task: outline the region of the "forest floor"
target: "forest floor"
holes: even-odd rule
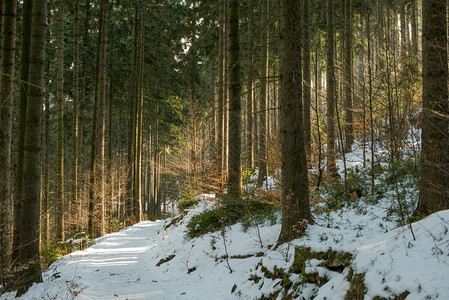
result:
[[[211,208],[214,202],[213,195],[202,195],[199,205],[178,218],[156,221],[145,221],[115,233],[109,234],[97,239],[94,245],[83,251],[76,251],[56,261],[43,273],[44,283],[34,284],[20,299],[257,299],[271,297],[266,299],[346,299],[392,299],[449,299],[449,211],[441,211],[413,224],[401,227],[391,213],[392,198],[387,194],[374,205],[368,201],[358,200],[356,205],[347,205],[335,210],[314,214],[315,224],[309,226],[304,237],[274,248],[280,229],[280,224],[262,223],[244,230],[240,223],[227,227],[224,231],[204,234],[196,238],[187,238],[187,224],[193,216]],[[0,295],[0,300],[13,299],[14,293]]]

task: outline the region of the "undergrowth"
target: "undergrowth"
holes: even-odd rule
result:
[[[41,252],[40,251],[41,257],[41,265],[42,269],[46,269],[54,262],[60,258],[71,253],[72,252],[78,250],[82,250],[86,248],[90,245],[89,240],[89,235],[83,232],[81,232],[76,234],[65,242],[51,243],[43,246]]]
[[[221,205],[205,211],[193,217],[187,225],[187,235],[191,238],[197,237],[209,232],[217,231],[234,224],[238,222],[242,222],[243,230],[247,230],[251,226],[268,221],[272,224],[276,223],[277,219],[277,214],[278,208],[272,204],[268,203],[250,200],[242,200],[242,202],[224,203]]]
[[[181,196],[178,202],[178,207],[182,210],[186,209],[191,208],[196,205],[199,201],[196,197],[195,199],[195,191],[191,188],[186,188],[181,192]]]

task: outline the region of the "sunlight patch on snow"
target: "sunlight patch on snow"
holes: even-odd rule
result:
[[[124,266],[138,263],[137,258],[138,257],[123,257],[123,258],[96,260],[82,260],[73,262],[69,262],[69,264],[77,264],[85,266],[105,266],[103,267],[112,266]]]

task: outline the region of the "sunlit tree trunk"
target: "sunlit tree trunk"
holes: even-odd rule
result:
[[[142,1],[140,8],[139,27],[137,37],[138,35],[138,43],[137,68],[136,73],[137,77],[136,102],[135,148],[135,153],[134,157],[135,159],[134,168],[135,166],[134,177],[133,208],[134,222],[141,222],[141,201],[142,195],[141,190],[142,176],[141,172],[142,152],[142,127],[143,105],[143,78],[144,56],[144,2]]]

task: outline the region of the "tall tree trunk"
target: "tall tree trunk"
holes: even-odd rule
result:
[[[301,98],[302,94],[301,57],[300,18],[300,1],[281,0],[280,68],[281,88],[280,92],[281,124],[281,139],[282,151],[281,155],[282,167],[282,227],[278,242],[282,243],[287,242],[304,234],[307,223],[311,221],[310,207],[308,196],[308,180],[306,156],[304,146],[304,134],[303,111]]]
[[[137,57],[138,52],[137,45],[138,17],[138,13],[136,8],[134,19],[134,25],[133,34],[134,38],[133,45],[133,54],[132,59],[133,67],[132,78],[133,78],[130,89],[130,94],[128,121],[128,147],[127,151],[128,157],[128,179],[126,192],[125,197],[125,225],[127,226],[132,225],[133,203],[133,193],[134,157],[135,141],[136,103],[136,99],[135,94],[137,78],[136,70],[137,62],[138,62]]]
[[[41,216],[42,214],[41,228],[42,244],[44,245],[50,243],[50,216],[49,212],[50,206],[50,179],[49,175],[50,171],[50,102],[49,97],[47,91],[45,99],[44,134],[45,139],[44,144],[44,156],[43,179],[43,192],[42,207]]]
[[[247,153],[247,166],[250,170],[254,168],[254,160],[253,137],[253,116],[254,108],[253,110],[254,94],[253,88],[254,72],[254,30],[254,0],[248,0],[248,39],[249,37],[248,46],[248,69],[247,92]]]
[[[30,63],[29,72],[29,83],[27,101],[26,123],[25,128],[23,183],[23,203],[27,204],[22,207],[20,250],[20,261],[23,268],[16,278],[16,282],[20,284],[19,295],[25,292],[33,283],[42,281],[40,262],[39,243],[40,166],[41,137],[42,109],[44,82],[44,73],[46,32],[47,0],[34,0],[33,5],[31,29]]]
[[[259,155],[258,160],[259,174],[257,184],[260,188],[267,176],[267,82],[269,74],[268,71],[268,54],[269,32],[269,27],[268,8],[269,2],[268,0],[264,0],[262,4],[262,42],[261,65],[260,72],[261,76],[260,83],[259,112]]]
[[[191,179],[190,186],[195,190],[197,187],[196,181],[197,179],[197,162],[196,139],[197,124],[196,123],[196,113],[195,109],[196,103],[195,96],[196,98],[194,74],[191,74],[191,77],[189,85],[189,96],[190,104],[189,102],[190,118],[189,122],[190,128],[190,163],[191,161],[190,169],[190,181]],[[194,70],[192,67],[192,72]]]
[[[97,55],[96,76],[95,103],[91,147],[91,171],[89,209],[89,231],[96,237],[101,236],[104,232],[104,143],[105,113],[106,54],[106,0],[102,0],[100,6],[100,13]]]
[[[32,0],[23,0],[22,17],[23,19],[21,41],[22,43],[20,73],[20,78],[21,82],[20,87],[19,110],[18,123],[17,155],[15,181],[14,204],[14,224],[13,243],[12,262],[17,262],[19,254],[20,236],[20,215],[22,203],[22,187],[23,165],[24,142],[25,130],[26,114],[27,96],[29,73],[30,46],[31,34],[31,24],[32,4]]]
[[[310,160],[312,139],[311,138],[311,115],[310,111],[311,101],[311,82],[310,59],[310,51],[311,53],[310,44],[310,0],[303,0],[303,15],[304,13],[303,22],[303,88],[303,98],[304,120],[304,141],[307,159]]]
[[[79,114],[78,110],[79,104],[79,0],[75,0],[75,34],[74,57],[73,80],[73,110],[72,133],[72,182],[71,193],[72,191],[70,216],[71,222],[71,229],[74,230],[79,231],[80,227],[78,215],[79,214],[78,195],[78,159],[79,155],[78,142],[78,120]]]
[[[59,0],[57,10],[57,86],[57,160],[57,189],[55,230],[56,228],[56,241],[64,241],[65,222],[64,217],[65,213],[64,206],[64,140],[63,117],[63,111],[64,95],[63,91],[64,75],[64,66],[63,62],[64,56],[64,0]]]
[[[413,55],[417,55],[418,51],[418,22],[416,14],[417,8],[416,6],[417,0],[412,0],[410,5],[411,15],[411,34],[412,46],[413,52],[412,50]]]
[[[96,67],[99,68],[98,76],[98,101],[99,105],[98,110],[98,142],[99,146],[98,159],[98,179],[99,195],[97,195],[98,215],[99,213],[98,235],[104,235],[104,214],[105,210],[104,205],[104,200],[105,196],[104,187],[105,146],[105,109],[106,87],[106,47],[107,25],[107,0],[102,0],[100,6],[100,19],[99,42],[99,65]]]
[[[403,58],[406,56],[407,42],[407,29],[408,25],[406,21],[406,9],[405,11],[406,0],[400,0],[400,28],[400,57]]]
[[[144,50],[144,3],[142,0],[140,9],[139,26],[140,26],[138,35],[138,58],[136,74],[137,75],[136,104],[136,115],[135,152],[134,191],[133,196],[134,194],[133,208],[134,222],[141,222],[141,198],[142,194],[141,192],[142,174],[141,170],[142,154],[142,127],[143,105],[143,84]]]
[[[230,120],[229,121],[230,99],[230,46],[230,0],[225,0],[225,30],[224,39],[225,37],[224,46],[225,44],[224,53],[224,108],[223,115],[224,122],[223,129],[224,127],[223,139],[223,149],[224,163],[223,167],[224,173],[224,180],[228,182],[229,170],[229,157],[230,153],[229,144],[229,138],[230,130],[229,126]]]
[[[352,60],[353,42],[352,44],[353,27],[352,0],[345,0],[345,33],[344,40],[345,38],[344,57],[344,72],[345,94],[344,108],[345,110],[345,147],[346,151],[351,151],[353,140],[354,142],[353,121],[353,82],[352,78],[353,72],[352,67],[353,65]]]
[[[3,42],[3,28],[4,10],[4,2],[6,1],[1,1],[0,6],[0,72],[1,70],[2,51],[2,47],[1,46]]]
[[[78,162],[82,162],[83,152],[82,153],[83,145],[83,139],[84,125],[85,121],[84,118],[85,112],[82,108],[86,101],[86,93],[88,84],[87,75],[87,58],[89,55],[88,47],[89,49],[89,31],[90,9],[90,0],[85,0],[84,7],[85,15],[84,13],[83,28],[83,34],[81,64],[81,73],[79,91],[79,101],[80,107],[79,111],[78,138],[78,155],[79,157]],[[80,214],[82,213],[83,205],[82,201],[83,197],[79,197],[79,201],[77,210],[78,214],[75,218],[81,222]],[[81,163],[79,166],[80,170],[82,167]],[[82,189],[79,190],[80,194],[82,193]],[[82,224],[82,229],[86,224]]]
[[[372,67],[371,34],[371,19],[369,13],[366,17],[367,44],[368,75],[369,87],[369,101],[370,123],[370,133],[371,155],[371,171],[370,169],[371,177],[371,195],[374,195],[375,190],[375,178],[374,167],[375,161],[374,163],[375,154],[374,156],[375,151],[374,132],[374,125],[373,102],[373,82]]]
[[[416,215],[427,215],[437,211],[449,209],[449,156],[448,152],[449,146],[448,117],[449,113],[447,79],[448,74],[447,55],[447,41],[445,5],[444,1],[436,0],[423,0],[422,4],[423,18],[423,33],[422,37],[423,49],[423,99],[422,146],[420,192]]]
[[[334,47],[335,43],[334,34],[334,7],[332,0],[327,0],[327,66],[326,70],[327,90],[327,166],[328,174],[332,177],[336,176],[337,172],[336,166],[335,149],[335,99],[336,84],[335,75],[335,54]]]
[[[216,160],[217,167],[217,171],[219,175],[218,183],[219,185],[219,194],[221,191],[223,176],[223,168],[224,164],[223,161],[224,155],[223,150],[224,128],[224,120],[223,116],[224,112],[224,66],[225,30],[224,3],[226,2],[223,0],[219,0],[219,42],[218,49],[219,47],[218,68],[218,87],[217,110],[217,145],[216,152],[217,162]]]
[[[0,100],[0,205],[0,274],[0,283],[6,280],[3,275],[9,274],[12,240],[12,192],[11,188],[12,184],[11,172],[12,124],[13,86],[14,71],[15,51],[16,21],[17,0],[5,0],[4,5],[3,24],[2,28],[3,32],[1,69],[0,84],[1,99]]]
[[[239,4],[238,0],[230,0],[230,16],[229,20],[230,26],[230,92],[229,117],[229,170],[228,183],[229,195],[234,199],[240,198],[241,192],[241,181],[242,177],[241,168],[241,106],[240,95],[241,91],[240,76],[240,56],[239,33]]]

